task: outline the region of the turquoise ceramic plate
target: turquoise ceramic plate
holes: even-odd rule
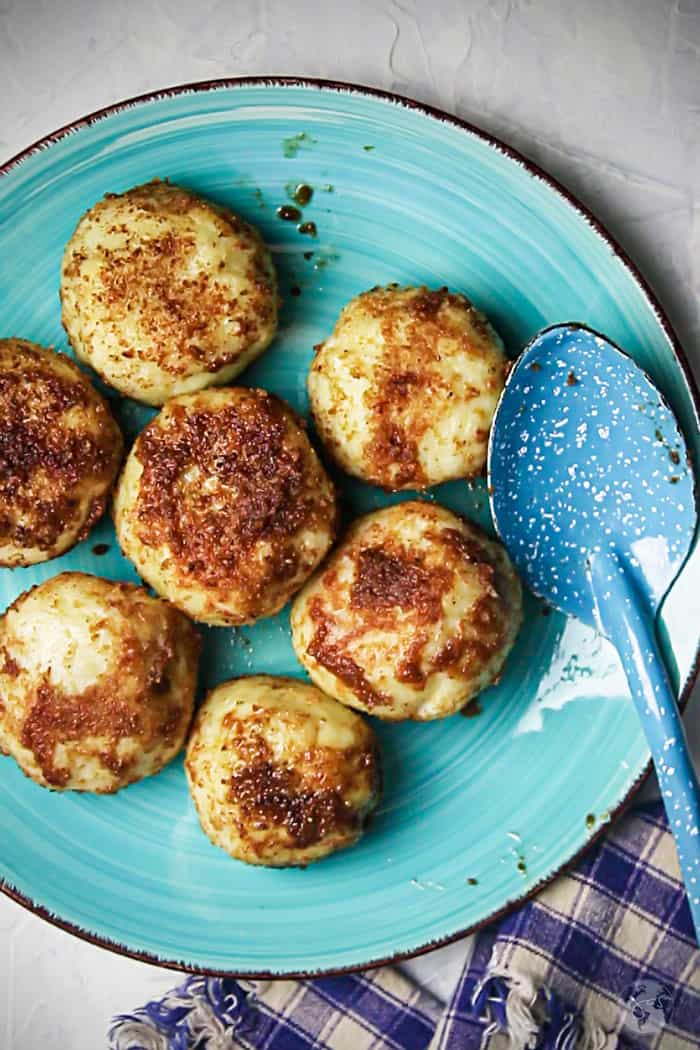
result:
[[[421,725],[379,726],[385,761],[386,794],[373,825],[358,847],[304,870],[259,870],[235,862],[209,844],[198,827],[179,760],[155,778],[107,798],[50,794],[24,779],[10,759],[0,759],[0,874],[7,892],[54,921],[98,942],[161,963],[222,972],[286,975],[355,967],[417,952],[459,935],[520,901],[585,847],[641,780],[649,755],[616,656],[589,629],[546,610],[528,600],[524,628],[500,685],[482,696],[480,715]],[[492,318],[513,354],[542,326],[564,320],[583,320],[627,349],[664,389],[698,453],[693,390],[662,312],[634,269],[587,214],[541,173],[475,129],[405,101],[350,87],[279,81],[246,81],[184,88],[115,107],[52,136],[7,165],[0,181],[0,311],[1,331],[67,349],[59,318],[58,286],[61,251],[82,212],[104,193],[166,176],[229,205],[259,226],[275,254],[285,301],[279,338],[242,381],[267,387],[305,411],[305,378],[314,345],[328,333],[343,302],[372,284],[391,281],[442,285],[465,292]],[[203,684],[254,671],[300,676],[284,614],[248,630],[207,632]],[[41,568],[0,572],[0,598],[4,606],[25,588],[64,569],[80,569],[118,579],[137,578],[117,549],[107,520],[77,550]],[[684,696],[693,675],[699,623],[684,612],[700,583],[697,562],[679,581],[665,617],[667,652]],[[318,225],[316,241],[275,217],[288,183],[303,181],[316,189],[304,216]],[[487,524],[484,484],[444,486],[430,496]],[[353,483],[343,487],[353,513],[398,499]],[[115,406],[128,433],[135,433],[149,413],[131,402]],[[110,544],[105,556],[94,555],[94,544]]]

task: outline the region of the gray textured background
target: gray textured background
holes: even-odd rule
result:
[[[267,0],[263,2],[156,0],[0,0],[0,159],[6,159],[42,135],[90,111],[131,95],[183,82],[247,74],[301,74],[363,82],[404,93],[460,114],[515,146],[560,179],[598,215],[637,262],[661,298],[692,361],[700,365],[700,0],[376,0],[308,0]],[[5,899],[0,899],[0,1049],[5,1050],[96,1050],[104,1045],[105,1022],[112,1012],[133,1006],[170,985],[174,975],[112,956],[50,928]],[[412,968],[440,994],[447,994],[465,950],[456,946],[426,958]],[[691,712],[691,734],[700,755],[698,703]]]

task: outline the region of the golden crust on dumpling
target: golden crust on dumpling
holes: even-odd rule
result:
[[[455,712],[499,676],[521,623],[521,591],[519,579],[503,547],[472,524],[436,504],[411,500],[358,518],[329,559],[294,600],[291,616],[294,649],[313,681],[331,697],[387,720],[442,718]]]
[[[328,551],[336,530],[335,492],[298,418],[284,402],[263,390],[235,387],[205,391],[171,400],[137,438],[120,479],[114,502],[115,523],[120,546],[150,586],[195,619],[209,624],[240,625],[277,612],[302,585]]]
[[[119,467],[123,449],[122,434],[104,399],[70,358],[20,338],[0,339],[0,565],[14,567],[42,562],[60,555],[85,537],[104,511]]]
[[[275,275],[270,255],[257,230],[229,210],[219,207],[180,187],[156,180],[121,194],[109,194],[84,214],[65,250],[62,267],[61,290],[63,323],[76,354],[123,394],[157,406],[173,396],[231,380],[267,348],[276,331],[278,300]]]
[[[391,285],[372,289],[351,300],[342,311],[332,334],[318,348],[307,381],[314,421],[326,449],[343,470],[365,481],[391,490],[420,489],[445,481],[479,474],[485,465],[488,435],[497,400],[503,388],[507,363],[500,338],[485,317],[463,296],[448,291]]]
[[[159,771],[181,750],[192,718],[200,641],[195,628],[181,613],[134,584],[119,583],[76,572],[66,572],[46,581],[20,596],[0,618],[0,750],[12,756],[27,776],[52,789],[109,793]]]
[[[252,676],[223,683],[211,691],[197,715],[187,748],[186,770],[192,796],[204,831],[214,844],[246,863],[271,866],[305,865],[358,841],[368,816],[376,804],[380,787],[379,758],[373,731],[360,716],[320,693],[315,687],[293,679],[265,676]]]

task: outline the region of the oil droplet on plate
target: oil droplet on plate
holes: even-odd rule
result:
[[[292,197],[297,204],[303,207],[309,203],[313,195],[313,189],[309,184],[301,183],[295,186]]]
[[[284,221],[289,221],[296,222],[300,220],[302,216],[301,211],[297,207],[290,205],[283,205],[278,207],[276,213],[277,217]]]

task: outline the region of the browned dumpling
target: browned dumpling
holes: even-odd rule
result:
[[[39,563],[59,556],[85,537],[103,513],[120,464],[123,448],[122,434],[105,401],[70,358],[19,338],[0,339],[0,565],[14,567]]]
[[[267,348],[276,331],[278,300],[275,275],[270,256],[257,230],[233,213],[169,182],[155,180],[121,194],[109,194],[83,216],[65,250],[62,267],[61,292],[64,325],[75,352],[122,394],[158,406],[173,396],[230,381]]]
[[[505,381],[506,361],[501,340],[484,316],[463,296],[439,290],[391,285],[372,289],[351,300],[342,311],[332,334],[319,346],[307,381],[314,421],[326,448],[342,469],[364,481],[392,490],[418,489],[480,473],[485,465],[488,435],[495,407]]]
[[[222,683],[210,692],[196,719],[187,747],[186,768],[190,789],[203,828],[213,843],[236,858],[251,864],[274,866],[304,865],[357,842],[378,799],[380,784],[378,749],[371,728],[361,717],[322,694],[317,688],[295,680],[268,676],[253,676]]]
[[[293,605],[291,619],[295,652],[317,686],[340,701],[387,720],[442,718],[457,711],[499,676],[521,623],[521,590],[519,579],[503,547],[474,526],[441,506],[412,500],[380,510],[357,520],[327,562],[298,595]]]
[[[14,757],[25,774],[41,785],[54,789],[110,793],[158,771],[180,752],[192,717],[200,640],[195,629],[181,613],[134,584],[119,583],[76,572],[66,572],[46,581],[20,596],[0,619],[0,750]]]
[[[278,612],[323,559],[336,533],[335,491],[295,414],[281,400],[262,390],[236,387],[203,391],[171,400],[140,434],[131,451],[116,491],[114,513],[118,541],[141,575],[154,589],[196,620],[216,625],[240,625]]]

